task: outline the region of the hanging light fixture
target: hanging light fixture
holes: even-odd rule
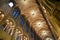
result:
[[[11,8],[15,5],[14,4],[13,2],[9,2],[8,6],[9,4],[9,8],[10,6]]]

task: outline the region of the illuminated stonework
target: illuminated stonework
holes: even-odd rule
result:
[[[21,40],[22,38],[23,33],[21,36],[21,31],[18,29],[17,28],[14,34],[14,36],[15,40]]]
[[[26,35],[22,36],[24,37],[24,40],[29,40],[29,37]]]
[[[13,19],[7,19],[6,21],[7,25],[8,25],[13,28],[14,26],[15,28],[15,23]]]
[[[14,40],[54,40],[53,36],[54,38],[53,31],[50,29],[50,26],[48,22],[48,20],[46,20],[47,17],[45,17],[45,15],[47,12],[46,8],[43,5],[46,5],[44,3],[49,0],[48,0],[45,1],[45,0],[40,0],[40,2],[41,4],[39,4],[38,0],[11,0],[9,1],[9,0],[8,1],[7,0],[4,0],[2,1],[2,0],[0,1],[0,6],[2,11],[0,11],[0,21],[1,23],[0,23],[0,29],[1,29],[5,32],[11,37],[11,40],[14,38]],[[51,7],[49,7],[49,5],[48,5],[48,8],[50,8],[51,9]],[[40,8],[41,5],[43,6]],[[2,38],[4,38],[1,36]],[[42,4],[43,1],[43,4]],[[55,11],[55,10],[52,10]],[[5,35],[2,35],[5,36]],[[2,11],[4,11],[2,12]],[[7,1],[7,2],[6,1]],[[47,6],[46,6],[47,7]],[[7,10],[6,10],[7,9]],[[17,10],[16,9],[17,9]],[[3,13],[4,12],[4,13]],[[45,14],[44,14],[45,13]],[[53,20],[53,19],[52,19]],[[58,31],[59,32],[59,31]],[[1,32],[0,33],[1,33]],[[4,33],[3,33],[4,34]],[[8,38],[8,37],[7,37]],[[60,38],[59,38],[60,39]]]
[[[9,35],[13,35],[13,32],[15,27],[15,23],[12,19],[8,19],[4,22],[6,22],[6,25],[4,29],[3,30],[7,32]]]

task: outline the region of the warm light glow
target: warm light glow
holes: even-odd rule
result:
[[[25,36],[24,35],[24,40],[28,40],[29,39]]]
[[[16,29],[16,33],[20,33],[22,32],[18,30],[20,29]]]
[[[51,34],[48,33],[50,32],[46,30],[45,30],[41,30],[39,33],[41,37],[43,37]]]
[[[8,22],[10,20],[5,20]]]
[[[44,9],[46,8],[42,6],[43,10]]]
[[[48,37],[44,40],[53,40],[53,39]]]
[[[30,0],[21,0],[22,3],[26,5],[26,4],[30,3],[28,1]]]
[[[60,37],[57,39],[60,40]]]
[[[18,33],[21,33],[21,31],[18,31]]]
[[[11,27],[15,27],[15,23],[12,21],[8,19],[6,21],[8,26],[9,25]]]
[[[10,22],[10,26],[13,27],[15,27],[13,22]]]
[[[14,23],[10,22],[11,25],[14,25],[12,24]]]
[[[18,31],[20,30],[16,29],[16,34],[20,33]]]
[[[42,6],[42,7],[44,11],[45,14],[46,12],[46,10],[44,6]]]
[[[44,30],[40,33],[43,35],[47,35],[47,31],[45,30]]]
[[[5,15],[1,13],[3,12],[0,11],[0,21],[2,21]]]
[[[7,24],[9,24],[9,20],[6,20]]]
[[[35,10],[31,10],[30,13],[31,18],[32,17],[36,17],[37,13],[37,11]]]
[[[4,17],[4,13],[3,15],[1,11],[0,12],[1,16]]]
[[[44,10],[44,13],[46,13],[46,10]]]
[[[1,15],[1,10],[0,13]]]
[[[4,17],[4,14],[2,14],[2,17]]]
[[[38,21],[34,24],[38,27],[43,27],[44,26],[44,22]]]

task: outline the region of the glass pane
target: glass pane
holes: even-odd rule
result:
[[[24,19],[21,15],[20,20],[20,25],[23,26],[24,26]]]
[[[13,14],[12,14],[15,20],[18,16],[19,14],[19,12],[18,7],[17,9],[16,7],[13,11]]]

